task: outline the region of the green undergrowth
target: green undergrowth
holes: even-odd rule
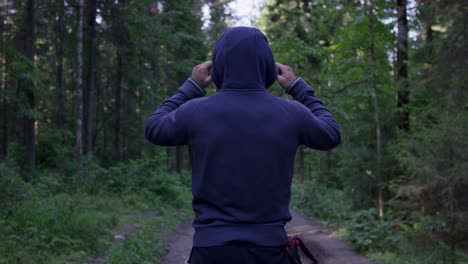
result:
[[[438,230],[442,230],[447,227],[444,219],[426,215],[422,213],[394,212],[387,210],[385,217],[381,222],[378,217],[378,210],[374,208],[357,210],[353,208],[351,195],[339,190],[325,187],[312,181],[307,181],[302,183],[294,182],[293,187],[292,207],[308,218],[318,222],[332,230],[332,232],[340,238],[346,240],[359,252],[366,255],[376,263],[387,264],[421,264],[468,263],[468,255],[459,248],[450,247],[447,242],[435,236]]]
[[[139,160],[124,163],[108,169],[103,168],[93,161],[88,161],[82,174],[64,176],[55,172],[45,171],[26,177],[15,165],[6,162],[0,163],[0,257],[0,263],[82,263],[99,259],[107,263],[155,263],[164,252],[161,240],[180,223],[188,220],[191,216],[190,202],[191,198],[187,179],[188,175],[178,175],[170,172],[153,160]],[[122,241],[116,240],[116,235],[127,232]],[[125,226],[131,226],[130,230],[123,230]]]
[[[135,234],[127,239],[120,245],[112,250],[108,256],[106,263],[113,263],[117,264],[122,263],[134,264],[147,263],[158,263],[159,258],[166,253],[165,248],[162,242],[164,238],[169,232],[173,230],[183,221],[185,221],[192,216],[191,212],[187,206],[187,210],[168,210],[163,212],[161,216],[148,218],[144,218],[137,216],[138,219],[134,220],[134,223],[139,223],[140,227]]]

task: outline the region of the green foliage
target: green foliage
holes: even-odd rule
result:
[[[336,221],[340,221],[348,215],[351,209],[351,201],[346,193],[340,190],[328,188],[313,181],[307,181],[302,183],[296,182],[293,184],[292,203],[295,208],[301,208],[306,215],[318,217],[321,219],[332,222]]]
[[[294,182],[293,191],[292,206],[305,215],[320,220],[322,224],[334,229],[339,237],[349,241],[357,249],[367,254],[370,258],[378,263],[467,263],[468,255],[461,250],[452,248],[437,236],[428,236],[428,234],[441,234],[447,230],[446,218],[431,216],[422,212],[401,211],[396,213],[391,211],[387,212],[385,219],[381,221],[378,217],[378,212],[376,208],[372,208],[365,210],[353,210],[351,195],[339,190],[327,188],[314,181],[307,181],[302,183]]]
[[[307,46],[305,42],[298,38],[291,33],[284,34],[278,39],[273,42],[271,46],[272,50],[275,55],[275,60],[284,64],[289,65],[293,67],[297,67],[298,65],[305,66],[307,62],[307,56],[312,54],[313,52],[312,48]]]
[[[348,219],[345,223],[345,227],[347,231],[347,239],[352,242],[357,249],[361,251],[368,251],[371,249],[375,251],[384,251],[388,248],[392,248],[396,246],[400,240],[402,234],[396,233],[397,222],[390,220],[379,220],[378,216],[378,212],[376,208],[369,208],[371,209],[352,212]]]
[[[141,160],[135,160],[119,164],[109,170],[105,177],[106,184],[108,191],[116,194],[120,193],[124,193],[128,194],[137,193],[146,197],[156,196],[162,201],[177,206],[184,202],[180,200],[179,194],[183,191],[186,191],[186,187],[181,184],[180,178],[185,176],[181,176],[171,173],[157,165],[159,164],[153,160],[143,159]]]
[[[109,233],[109,227],[115,226],[115,220],[112,215],[95,212],[86,211],[80,203],[80,196],[75,197],[64,194],[47,197],[37,197],[34,199],[29,198],[20,203],[10,214],[7,218],[1,219],[4,223],[2,232],[0,236],[4,242],[0,248],[5,263],[22,263],[26,260],[33,258],[36,263],[45,263],[52,255],[61,255],[72,254],[74,250],[83,250],[87,252],[92,252],[103,248],[105,235]]]
[[[27,192],[27,185],[23,179],[20,174],[20,168],[10,161],[11,162],[0,162],[0,210],[2,211],[9,210],[10,206],[14,206],[22,197],[23,193]]]
[[[142,263],[158,263],[159,258],[163,256],[166,252],[165,248],[162,242],[162,238],[171,230],[176,228],[177,224],[191,216],[190,203],[186,203],[184,206],[177,209],[167,207],[161,212],[161,216],[154,217],[146,219],[139,219],[142,226],[135,235],[124,241],[122,245],[115,249],[110,253],[106,263],[133,263],[137,264]],[[154,232],[154,230],[158,230],[158,232]]]
[[[74,160],[75,154],[75,148],[69,145],[74,137],[73,133],[69,130],[63,129],[51,129],[38,137],[37,150],[37,160],[41,168],[56,168],[61,173],[65,175],[72,175],[76,169],[76,164]]]
[[[421,245],[421,240],[416,241],[411,239],[403,238],[398,243],[392,250],[388,249],[385,251],[373,251],[368,253],[369,258],[377,263],[386,264],[396,264],[417,263],[440,264],[451,263],[464,264],[468,263],[468,254],[459,249],[454,250],[441,240],[427,242]]]
[[[139,235],[131,238],[125,241],[124,245],[117,250],[113,251],[106,263],[127,263],[131,264],[148,263],[153,263],[157,256],[161,256],[164,252],[162,244],[158,237],[154,234],[148,235],[148,233],[142,233]],[[151,229],[145,230],[146,232],[151,231]]]
[[[162,250],[155,252],[154,245],[160,243],[161,235],[174,228],[180,222],[190,218],[190,193],[187,185],[180,180],[184,177],[170,173],[159,165],[157,160],[142,160],[123,163],[106,170],[90,158],[87,162],[83,174],[74,176],[69,180],[54,172],[42,171],[35,176],[32,182],[23,181],[19,168],[4,162],[0,163],[2,197],[1,195],[0,241],[1,263],[75,263],[90,255],[102,254],[109,245],[112,232],[122,221],[128,221],[128,215],[141,211],[150,211],[161,216],[149,218],[148,222],[142,221],[138,236],[125,241],[122,252],[135,251],[132,256],[142,256],[134,259],[154,259],[162,254]],[[114,256],[109,259],[117,259],[118,253],[108,253]],[[134,221],[138,222],[141,217],[135,217]]]

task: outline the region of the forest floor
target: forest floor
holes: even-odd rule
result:
[[[295,236],[301,238],[318,261],[321,264],[372,264],[373,262],[357,253],[346,243],[333,236],[328,230],[310,222],[294,211],[291,211],[292,217],[292,221],[287,224],[286,228],[289,236]],[[161,260],[161,264],[179,264],[184,262],[189,256],[192,245],[192,241],[193,229],[190,223],[181,225],[178,231],[166,238],[164,243],[168,252]],[[306,257],[302,256],[303,263],[308,264],[310,263]]]

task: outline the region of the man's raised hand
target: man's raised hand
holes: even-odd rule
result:
[[[276,64],[278,68],[278,75],[277,79],[280,85],[285,89],[287,89],[296,78],[295,74],[289,66],[278,63],[276,63]]]
[[[212,79],[211,76],[211,71],[212,61],[206,61],[193,67],[191,77],[201,88],[203,88],[207,87],[210,83]]]

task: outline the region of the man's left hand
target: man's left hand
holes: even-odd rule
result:
[[[201,88],[205,88],[206,87],[210,84],[212,79],[211,76],[211,71],[212,61],[207,61],[193,67],[191,77]]]

